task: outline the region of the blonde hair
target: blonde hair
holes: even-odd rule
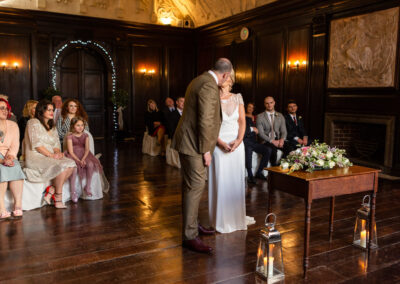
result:
[[[232,82],[232,86],[235,82],[235,73],[234,69],[232,69],[230,75],[231,80]]]
[[[35,100],[28,100],[24,106],[22,114],[22,116],[28,118],[26,117],[30,117],[30,112],[33,106],[39,102]]]
[[[155,111],[158,111],[157,103],[154,101],[156,100],[150,99],[147,101],[147,110],[148,112],[152,112],[154,111],[150,109],[150,104],[153,103],[155,104]]]

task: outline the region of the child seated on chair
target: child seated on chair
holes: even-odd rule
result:
[[[74,160],[77,166],[77,172],[75,171],[71,177],[70,182],[71,198],[73,202],[77,202],[78,198],[75,188],[74,183],[75,180],[74,175],[78,174],[81,180],[85,177],[86,179],[86,184],[84,188],[87,196],[92,196],[91,185],[92,177],[94,172],[102,173],[103,170],[100,162],[90,151],[89,142],[89,138],[88,134],[84,132],[85,128],[85,121],[80,117],[74,117],[71,121],[70,132],[67,136],[67,150],[64,155]]]

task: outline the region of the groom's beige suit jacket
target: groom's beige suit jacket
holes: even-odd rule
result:
[[[216,145],[222,120],[220,99],[218,86],[213,76],[210,73],[206,72],[192,80],[187,88],[185,96],[185,103],[183,113],[178,125],[172,141],[172,148],[185,155],[194,156],[208,152],[212,153]]]

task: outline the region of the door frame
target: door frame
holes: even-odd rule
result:
[[[111,94],[116,91],[116,84],[117,80],[115,63],[115,59],[111,52],[100,43],[93,41],[89,40],[85,41],[81,40],[70,40],[60,43],[54,50],[49,64],[50,66],[50,83],[53,88],[57,89],[57,65],[65,52],[73,48],[80,47],[85,47],[93,50],[101,56],[106,64],[107,79],[107,98],[111,97]],[[112,127],[111,132],[118,130],[118,124],[116,112],[117,108],[114,104],[112,107]]]

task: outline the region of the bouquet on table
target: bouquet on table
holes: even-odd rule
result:
[[[336,166],[341,167],[348,167],[353,165],[348,158],[345,158],[346,150],[337,148],[335,147],[331,147],[325,143],[319,143],[317,139],[309,146],[304,146],[297,149],[289,153],[289,154],[286,158],[281,160],[280,165],[283,170],[288,170],[288,174],[292,173],[292,172],[304,169],[308,172],[313,172],[314,170],[327,169],[331,169]]]

